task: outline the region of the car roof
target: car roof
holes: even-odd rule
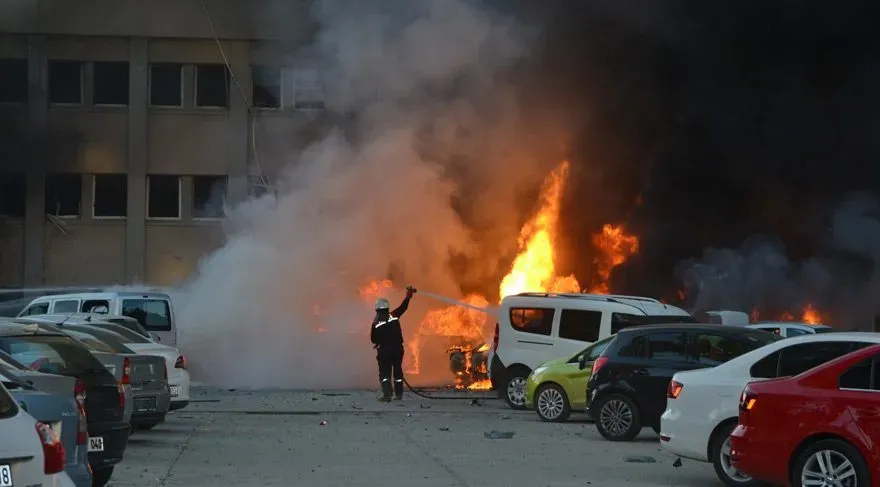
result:
[[[66,336],[61,330],[57,330],[53,327],[49,329],[35,323],[23,323],[11,320],[11,319],[0,318],[0,336],[40,335]]]
[[[831,326],[820,324],[812,324],[800,322],[771,321],[770,321],[761,321],[761,322],[750,324],[747,326],[758,327],[766,326],[771,327],[790,326],[810,328],[832,328]]]
[[[710,331],[716,331],[723,332],[732,331],[747,332],[754,331],[745,326],[731,325],[708,324],[700,323],[671,323],[667,324],[662,324],[640,325],[624,328],[618,331],[618,335],[667,330],[687,330]],[[762,331],[760,333],[767,333]]]
[[[504,297],[501,304],[502,307],[516,307],[526,302],[532,305],[545,302],[554,306],[590,309],[608,307],[620,309],[620,312],[625,312],[650,316],[662,315],[679,316],[692,316],[688,312],[680,308],[663,303],[653,298],[638,296],[572,293],[525,292]]]
[[[170,296],[166,293],[147,291],[140,292],[132,291],[105,291],[103,292],[95,292],[73,293],[44,295],[33,299],[31,303],[57,300],[74,299],[86,300],[91,299],[96,299],[131,298],[164,299],[170,300]]]

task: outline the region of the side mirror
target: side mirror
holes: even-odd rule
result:
[[[585,353],[584,355],[580,356],[578,360],[578,366],[580,370],[584,370],[586,367],[586,360],[587,358]]]

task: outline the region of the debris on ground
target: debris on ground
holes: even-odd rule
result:
[[[493,430],[492,431],[484,433],[484,437],[491,439],[512,439],[516,433],[511,431],[505,432]]]
[[[313,401],[317,401],[318,399],[318,398],[313,396],[312,398],[311,396],[311,400]]]
[[[322,393],[323,396],[332,396],[330,397],[337,396],[351,396],[351,394],[349,393]]]
[[[423,409],[430,409],[431,407],[430,405],[424,404],[420,404],[420,408]]]
[[[364,408],[354,404],[352,406],[353,409],[358,410],[363,410]]]
[[[439,430],[442,431],[450,431],[450,428],[446,427],[440,427]]]
[[[470,404],[472,406],[482,406],[478,399],[473,399]]]
[[[681,458],[677,458],[673,463],[672,466],[676,468],[678,468],[682,466],[682,463]]]
[[[322,421],[318,424],[321,426],[326,426],[328,424],[326,420],[324,421]]]
[[[628,456],[624,458],[625,462],[632,463],[656,463],[656,458],[649,456]]]

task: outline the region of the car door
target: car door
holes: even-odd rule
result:
[[[599,341],[588,347],[581,353],[571,358],[566,364],[563,374],[564,388],[570,395],[569,400],[571,404],[584,405],[586,402],[586,385],[590,375],[591,375],[593,362],[599,357],[612,339],[610,337],[603,340]],[[581,368],[581,360],[583,363],[583,368]]]
[[[601,311],[562,308],[560,312],[557,331],[558,338],[554,346],[554,355],[560,357],[573,355],[584,349],[585,346],[599,341],[601,323],[603,315]]]
[[[506,355],[499,357],[507,363],[521,363],[533,369],[542,363],[558,356],[554,348],[554,340],[552,336],[554,320],[557,316],[556,309],[549,307],[510,307],[509,312],[509,319],[512,330],[510,336],[515,342],[507,345],[505,337],[500,346],[504,347]]]
[[[700,365],[688,359],[687,349],[688,335],[686,331],[658,331],[644,334],[634,338],[634,348],[639,350],[640,360],[632,364],[628,380],[633,387],[641,407],[646,416],[644,419],[647,424],[659,423],[659,419],[666,407],[666,395],[669,383],[674,374],[680,371],[695,368]]]
[[[853,413],[857,425],[867,437],[875,439],[880,437],[880,353],[855,365],[840,375],[838,396],[841,400],[845,401]]]

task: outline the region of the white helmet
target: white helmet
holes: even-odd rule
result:
[[[391,307],[387,299],[383,298],[380,298],[376,300],[375,306],[375,310],[387,310]]]

